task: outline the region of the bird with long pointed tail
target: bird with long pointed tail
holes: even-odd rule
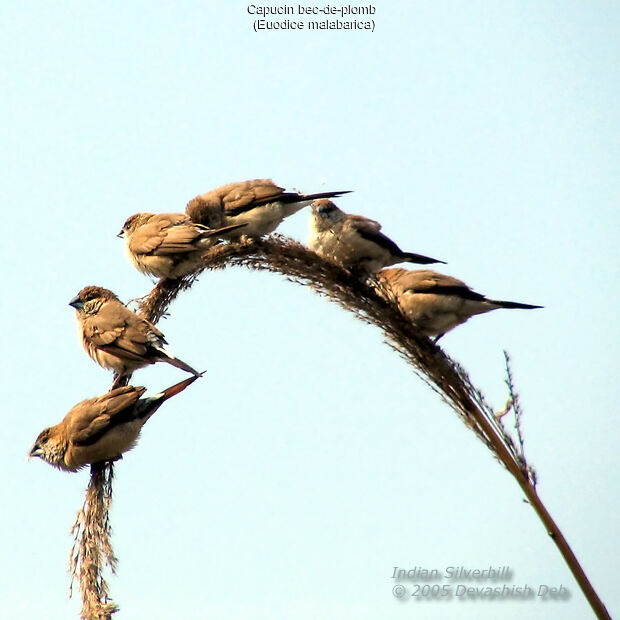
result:
[[[200,374],[193,368],[167,351],[164,335],[149,321],[139,316],[124,305],[113,292],[102,287],[94,286],[86,286],[69,303],[76,311],[79,333],[83,347],[90,357],[101,366],[114,371],[119,379],[142,367],[159,362],[165,362],[196,376]]]
[[[538,309],[542,306],[506,301],[489,299],[483,295],[474,291],[461,280],[429,270],[409,270],[401,268],[383,269],[376,274],[377,279],[386,285],[407,317],[423,332],[437,341],[446,333],[474,316],[502,308],[511,309]]]
[[[381,225],[377,222],[362,216],[345,213],[330,200],[320,199],[313,202],[308,246],[322,257],[337,263],[347,269],[356,270],[366,274],[374,273],[385,267],[402,262],[409,262],[422,264],[443,263],[444,261],[418,254],[403,251],[389,238],[381,232]]]
[[[269,179],[256,179],[247,181],[231,183],[217,188],[196,197],[187,204],[186,212],[194,222],[213,228],[238,224],[246,224],[245,228],[227,233],[224,238],[231,239],[242,237],[260,237],[274,231],[285,218],[295,213],[317,199],[343,196],[351,191],[332,191],[309,194],[303,194],[296,191],[287,191]]]
[[[124,453],[132,449],[136,444],[143,426],[165,401],[178,394],[199,377],[195,376],[182,381],[151,397],[141,398],[147,389],[143,387],[123,386],[96,397],[84,400],[74,406],[59,424],[45,429],[39,434],[30,452],[28,457],[38,457],[55,467],[64,471],[75,472],[87,465],[120,459]]]
[[[160,278],[179,278],[193,272],[201,266],[204,252],[220,241],[224,235],[247,225],[239,224],[212,229],[193,222],[185,213],[137,213],[128,218],[117,236],[125,240],[126,254],[135,267],[141,272]]]

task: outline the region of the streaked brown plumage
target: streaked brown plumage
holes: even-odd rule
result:
[[[139,271],[160,278],[178,278],[193,272],[201,265],[201,258],[204,252],[218,242],[224,234],[245,226],[244,224],[230,226],[214,229],[192,222],[185,213],[165,213],[161,214],[145,213],[138,213],[128,218],[118,236],[124,238],[127,256]]]
[[[488,299],[483,295],[475,292],[459,279],[429,270],[410,270],[399,268],[383,269],[375,276],[386,283],[404,312],[428,337],[435,337],[436,341],[453,328],[465,322],[473,316],[501,308],[516,309],[537,309],[543,306]]]
[[[45,429],[39,435],[29,454],[30,457],[38,457],[59,469],[66,471],[76,471],[89,464],[118,460],[126,452],[135,446],[142,427],[166,400],[179,393],[199,377],[194,376],[170,387],[164,391],[151,397],[141,398],[147,388],[128,386],[120,387],[100,396],[84,400],[73,407],[59,424]]]
[[[119,377],[127,375],[140,368],[158,362],[165,362],[195,375],[199,374],[195,369],[166,351],[164,334],[151,323],[130,310],[108,289],[95,286],[87,286],[80,291],[75,298],[70,301],[70,305],[75,308],[79,331],[84,348],[91,358],[103,367],[113,370]]]
[[[351,192],[347,191],[323,192],[305,195],[294,191],[288,192],[269,179],[255,179],[241,182],[231,183],[214,189],[191,200],[186,207],[186,212],[194,222],[213,228],[236,224],[247,224],[246,228],[226,234],[226,238],[233,239],[241,236],[259,237],[273,232],[284,219],[310,204],[312,200],[324,197],[336,197]]]
[[[402,262],[408,262],[425,264],[445,262],[430,257],[402,251],[395,243],[381,232],[381,225],[377,222],[362,216],[346,214],[331,201],[326,199],[313,201],[308,246],[322,257],[337,263],[348,269],[359,270],[367,274],[374,273],[385,267]]]

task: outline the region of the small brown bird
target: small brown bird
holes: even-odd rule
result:
[[[76,311],[79,332],[84,348],[90,357],[102,367],[113,370],[119,377],[125,376],[140,368],[158,362],[165,362],[198,376],[198,372],[186,363],[167,352],[165,348],[166,342],[163,334],[151,323],[130,310],[108,289],[95,286],[86,286],[69,303]]]
[[[308,246],[322,257],[337,263],[348,269],[360,270],[366,274],[374,273],[385,267],[401,262],[408,262],[425,264],[445,262],[430,257],[402,251],[393,241],[380,232],[381,226],[378,222],[359,215],[346,214],[331,201],[326,199],[320,199],[313,202]]]
[[[312,200],[319,198],[337,197],[351,192],[347,191],[324,192],[304,195],[297,192],[288,192],[269,179],[255,179],[242,182],[231,183],[214,189],[191,200],[186,207],[186,212],[194,222],[213,228],[236,224],[246,224],[247,228],[230,233],[225,237],[230,239],[242,236],[259,237],[273,232],[284,219],[310,204]]]
[[[100,396],[84,400],[73,407],[59,424],[45,429],[39,435],[29,453],[29,457],[38,457],[59,469],[74,472],[87,465],[108,461],[114,461],[122,458],[122,454],[130,450],[136,445],[141,429],[148,420],[166,400],[179,393],[196,380],[199,376],[194,376],[170,387],[162,392],[151,397],[141,398],[147,388],[128,386],[120,387]]]
[[[179,278],[196,270],[201,264],[201,258],[205,251],[217,243],[223,234],[246,226],[241,224],[214,229],[192,222],[186,214],[178,213],[155,214],[151,213],[138,213],[128,218],[118,236],[125,239],[125,249],[130,260],[139,271],[160,278]]]
[[[408,270],[400,268],[382,269],[375,277],[387,284],[405,314],[429,337],[435,337],[435,343],[447,332],[466,321],[473,316],[501,308],[516,309],[537,309],[543,306],[488,299],[483,295],[475,292],[461,280],[429,270]]]

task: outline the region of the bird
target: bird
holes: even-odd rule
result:
[[[320,199],[313,202],[308,247],[324,258],[340,264],[344,268],[360,272],[367,275],[374,273],[385,267],[402,262],[408,262],[424,264],[435,263],[444,263],[444,261],[418,254],[403,251],[389,238],[381,232],[381,225],[377,222],[362,216],[344,213],[330,199]]]
[[[231,183],[217,188],[196,197],[187,204],[186,212],[194,222],[213,228],[229,225],[245,223],[248,227],[227,234],[225,238],[234,239],[242,236],[252,238],[259,237],[272,233],[285,218],[295,213],[316,199],[343,196],[351,191],[335,191],[310,194],[305,195],[295,191],[287,191],[269,179],[254,179],[246,181]]]
[[[157,362],[165,362],[185,371],[198,376],[198,371],[169,353],[165,347],[167,343],[162,332],[151,323],[126,307],[112,291],[98,286],[86,286],[69,303],[76,311],[78,330],[84,348],[90,357],[102,367],[113,370],[119,378],[129,375],[135,370]]]
[[[60,470],[75,472],[87,465],[120,459],[124,453],[132,449],[136,444],[142,427],[166,400],[179,393],[196,380],[199,376],[193,376],[151,397],[141,398],[145,391],[146,387],[123,386],[110,391],[103,395],[84,400],[74,406],[59,424],[45,429],[39,434],[29,454],[29,458],[38,457]]]
[[[403,312],[423,333],[437,342],[443,335],[457,326],[464,323],[473,316],[502,308],[513,309],[538,309],[544,306],[489,299],[483,295],[472,290],[469,286],[459,279],[430,270],[407,270],[400,267],[380,270],[376,275],[378,282],[386,285],[388,291],[392,293]]]
[[[185,213],[137,213],[128,218],[117,236],[125,239],[126,254],[135,267],[141,272],[160,278],[179,278],[195,271],[201,264],[201,258],[206,250],[216,244],[223,234],[244,227],[245,223],[213,229],[193,222]]]

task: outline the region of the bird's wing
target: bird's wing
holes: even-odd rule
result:
[[[404,291],[418,293],[444,295],[454,295],[461,298],[476,301],[483,301],[485,297],[469,288],[464,282],[456,278],[442,274],[429,270],[423,270],[409,271],[403,270],[406,275],[402,277],[401,282]]]
[[[381,229],[381,224],[378,222],[362,216],[356,215],[347,215],[346,220],[347,224],[362,232],[370,234],[371,233],[378,233]]]
[[[278,186],[269,179],[256,179],[252,180],[226,185],[212,191],[217,192],[223,205],[226,215],[234,216],[258,206],[266,204],[270,202],[277,201],[285,192],[284,188]]]
[[[277,200],[286,194],[284,188],[278,186],[269,179],[255,179],[246,181],[231,183],[214,189],[196,197],[189,202],[186,208],[186,212],[194,222],[199,222],[213,228],[222,226],[221,212],[229,216],[234,216],[254,208]]]
[[[101,347],[109,345],[117,341],[122,335],[125,330],[125,319],[117,314],[105,308],[109,304],[104,304],[98,313],[88,317],[84,320],[83,329],[86,339],[96,346]]]
[[[124,386],[111,391],[101,396],[81,402],[72,409],[68,415],[70,441],[75,445],[84,446],[93,444],[114,426],[131,419],[135,404],[147,389],[143,387]]]
[[[195,248],[191,245],[194,240],[201,235],[201,228],[192,222],[186,214],[178,213],[165,213],[152,216],[147,223],[137,228],[130,236],[128,246],[131,252],[138,255],[167,255],[193,251]]]
[[[140,360],[146,355],[148,348],[162,349],[165,342],[163,334],[151,323],[135,314],[118,301],[108,301],[102,305],[97,314],[90,318],[85,326],[85,335],[97,346],[112,354],[131,359]]]
[[[128,248],[136,254],[146,254],[160,256],[190,252],[196,249],[192,243],[200,236],[202,231],[195,225],[187,223],[182,223],[175,225],[162,226],[149,224],[139,228],[132,236]]]
[[[392,254],[397,256],[403,253],[401,249],[389,238],[381,232],[381,225],[375,221],[361,216],[353,215],[349,215],[346,220],[344,226],[354,229],[362,238],[383,248]]]
[[[148,354],[149,349],[162,351],[166,342],[162,333],[153,324],[146,320],[134,315],[127,323],[124,331],[115,344],[121,349],[126,356],[133,354],[142,357]]]

